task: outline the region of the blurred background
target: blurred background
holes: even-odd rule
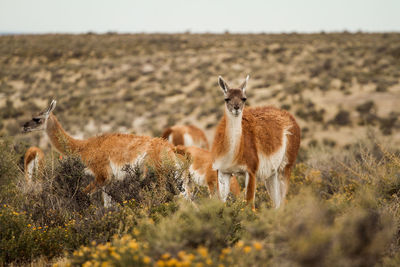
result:
[[[209,141],[213,140],[214,128],[224,112],[222,95],[217,85],[217,78],[220,74],[235,87],[250,73],[248,97],[250,106],[271,105],[288,110],[296,117],[302,129],[302,148],[321,144],[344,149],[368,132],[390,138],[396,144],[400,144],[400,78],[400,21],[398,17],[400,2],[387,0],[379,1],[275,1],[185,1],[181,0],[161,1],[7,1],[1,0],[0,6],[0,136],[12,136],[43,148],[49,147],[43,134],[20,135],[21,124],[41,110],[54,98],[59,102],[54,112],[67,132],[76,137],[84,138],[106,132],[132,132],[143,135],[159,136],[164,128],[176,124],[194,124],[205,130]]]

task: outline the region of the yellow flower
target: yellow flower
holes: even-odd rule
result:
[[[191,252],[190,254],[187,254],[186,258],[188,262],[189,260],[189,262],[193,261],[194,257],[195,259],[195,254],[194,256]]]
[[[26,225],[29,227],[31,227],[31,224]]]
[[[249,246],[245,246],[243,249],[243,250],[245,253],[249,253],[250,252],[252,248]]]
[[[207,258],[208,253],[207,249],[205,247],[200,246],[197,250],[199,254],[205,258],[206,256]]]
[[[179,251],[177,255],[178,255],[179,258],[184,259],[186,255],[185,251]]]
[[[226,267],[222,264],[219,264],[218,267]]]
[[[88,267],[92,266],[92,263],[89,261],[85,262],[82,266],[83,267]]]
[[[134,250],[137,250],[139,246],[137,242],[135,240],[131,240],[130,242],[129,240],[128,247]]]
[[[174,258],[169,259],[166,263],[166,266],[174,266],[178,264],[178,261]]]
[[[161,257],[162,259],[166,259],[170,258],[171,255],[168,253],[164,253]]]
[[[158,267],[159,266],[161,267],[165,266],[164,261],[160,260],[159,259],[156,263]]]
[[[100,244],[96,247],[101,251],[102,251],[107,249],[107,246],[103,244]]]
[[[262,244],[259,242],[254,242],[253,245],[254,248],[259,251],[262,249]]]
[[[222,249],[221,253],[222,251],[222,254],[227,254],[231,252],[231,249],[229,248],[226,248]]]
[[[149,264],[151,260],[148,256],[146,256],[143,258],[143,262],[146,264]]]
[[[101,265],[101,267],[106,267],[111,266],[111,263],[107,261],[105,263],[104,261]]]
[[[111,252],[111,256],[115,258],[116,260],[120,260],[121,258],[121,256],[117,253],[113,251]]]
[[[207,258],[206,263],[207,265],[211,265],[212,264],[212,260],[209,258]]]
[[[238,241],[236,245],[236,247],[240,248],[243,247],[244,243],[243,241]]]

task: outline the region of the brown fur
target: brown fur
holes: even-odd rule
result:
[[[86,140],[78,140],[73,138],[66,133],[54,115],[50,114],[47,124],[46,131],[50,139],[53,146],[62,154],[75,154],[79,155],[84,163],[93,173],[95,177],[95,181],[90,184],[86,187],[85,192],[93,192],[98,186],[102,186],[111,177],[112,173],[110,162],[112,162],[116,165],[122,167],[126,164],[133,163],[142,152],[147,152],[146,160],[157,167],[161,163],[163,154],[174,160],[176,155],[173,152],[173,146],[166,141],[160,138],[152,138],[145,136],[138,136],[130,134],[122,134],[118,133],[101,135],[101,136],[92,137]]]
[[[200,148],[209,149],[209,145],[206,137],[203,131],[197,127],[192,125],[175,125],[163,131],[162,138],[169,140],[169,138],[172,134],[172,142],[175,146],[180,145],[189,146],[192,144],[185,144],[184,135],[185,134],[189,134],[191,137],[193,141],[192,145],[200,147]]]
[[[287,141],[285,155],[287,159],[287,163],[284,167],[283,174],[284,179],[288,183],[296,159],[300,144],[300,129],[293,116],[286,111],[271,107],[265,107],[247,108],[243,106],[246,100],[245,92],[247,80],[242,84],[240,89],[230,89],[226,82],[220,76],[219,83],[221,88],[225,96],[225,112],[224,116],[220,121],[217,127],[213,144],[212,149],[213,162],[226,155],[230,150],[230,136],[234,133],[230,133],[227,121],[234,116],[242,116],[241,123],[242,133],[241,131],[240,140],[234,150],[234,158],[227,168],[245,166],[246,171],[249,175],[249,182],[246,194],[246,200],[251,203],[254,209],[254,198],[256,186],[256,177],[260,162],[258,157],[259,153],[268,158],[280,149],[282,145],[284,132],[285,130],[290,133],[286,135]]]
[[[193,146],[186,147],[181,145],[177,145],[175,151],[180,154],[188,156],[191,160],[191,165],[194,170],[200,174],[205,176],[205,181],[208,187],[210,194],[214,194],[218,187],[217,176],[217,172],[212,169],[212,153],[204,149]],[[235,176],[232,179],[230,186],[230,191],[237,197],[240,193],[240,187],[237,180]]]
[[[24,167],[25,179],[28,181],[32,180],[32,178],[33,177],[29,176],[28,170],[28,166],[37,156],[38,158],[38,175],[42,174],[44,167],[44,154],[42,150],[40,148],[32,146],[33,147],[29,147],[24,156]]]

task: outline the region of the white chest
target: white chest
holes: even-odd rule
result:
[[[216,158],[213,163],[213,170],[219,170],[225,172],[229,172],[233,173],[242,171],[246,168],[237,164],[235,160],[239,147],[241,141],[242,133],[242,116],[235,117],[231,115],[226,115],[226,128],[225,137],[227,142],[228,148],[226,153]]]

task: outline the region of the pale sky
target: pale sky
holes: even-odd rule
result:
[[[84,33],[89,31],[100,33],[111,31],[126,33],[149,32],[173,33],[189,31],[195,33],[211,32],[218,33],[226,31],[234,33],[258,33],[301,32],[340,31],[347,30],[351,32],[359,30],[369,32],[400,32],[400,0],[252,0],[145,0],[141,1],[127,0],[0,0],[0,33]]]

